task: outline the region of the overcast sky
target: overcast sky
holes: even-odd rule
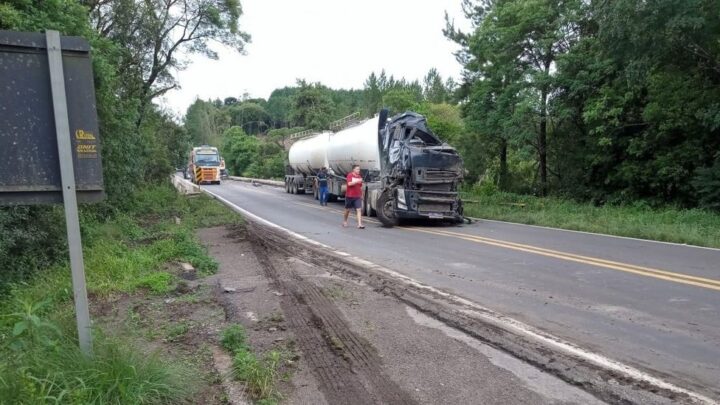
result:
[[[451,77],[459,79],[461,68],[453,56],[458,47],[443,36],[445,10],[458,22],[462,21],[461,0],[241,0],[244,13],[240,20],[241,28],[253,37],[245,56],[226,49],[216,48],[221,56],[217,61],[198,56],[193,56],[187,69],[178,73],[180,89],[169,92],[160,102],[181,116],[195,99],[238,97],[247,92],[251,97],[268,98],[273,89],[294,85],[298,77],[313,82],[318,81],[332,88],[362,88],[364,81],[372,71],[378,72],[383,68],[397,78],[420,79],[434,66],[444,78]]]

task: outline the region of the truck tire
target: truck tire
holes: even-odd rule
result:
[[[368,217],[372,217],[376,216],[375,210],[372,208],[368,201],[369,201],[369,197],[366,189],[365,194],[363,201],[363,214]]]
[[[370,204],[368,204],[367,209],[367,216],[370,217],[376,217],[377,215],[376,210],[371,207]]]
[[[377,204],[377,212],[376,210],[377,217],[384,227],[393,227],[399,225],[399,218],[395,216],[394,211],[394,200],[389,192],[383,192],[379,198]]]

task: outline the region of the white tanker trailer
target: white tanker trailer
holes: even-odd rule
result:
[[[387,110],[383,110],[378,116],[334,133],[323,132],[299,140],[290,147],[285,182],[286,192],[301,194],[312,191],[317,200],[316,175],[322,167],[328,168],[328,180],[329,202],[345,196],[346,176],[356,164],[360,166],[363,181],[363,213],[368,216],[377,215],[384,226],[394,226],[403,218],[434,218],[459,222],[463,221],[462,204],[457,191],[464,172],[462,160],[455,149],[440,140],[427,128],[425,118],[410,111],[387,120]]]
[[[380,169],[377,133],[378,117],[376,117],[334,133],[324,132],[310,135],[295,142],[291,147],[288,154],[288,172],[285,177],[286,191],[293,194],[303,194],[307,192],[313,192],[315,199],[319,197],[315,182],[317,173],[324,167],[328,169],[328,185],[329,201],[334,201],[339,197],[344,198],[346,185],[345,180],[353,165],[358,164],[365,179],[370,180],[378,177]]]

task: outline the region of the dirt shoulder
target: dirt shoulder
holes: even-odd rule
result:
[[[249,345],[259,354],[280,348],[293,353],[290,367],[278,385],[282,404],[367,404],[371,403],[410,404],[462,403],[469,404],[510,404],[601,403],[595,397],[509,355],[482,343],[425,315],[360,279],[338,273],[332,263],[321,257],[310,260],[293,256],[291,246],[281,250],[259,237],[261,229],[215,227],[201,230],[197,233],[213,258],[219,262],[219,272],[206,281],[215,285],[215,299],[224,309],[227,322],[241,323],[247,332]]]

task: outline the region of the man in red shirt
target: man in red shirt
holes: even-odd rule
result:
[[[362,178],[360,174],[360,169],[359,165],[354,165],[352,171],[346,176],[347,186],[345,196],[345,207],[343,227],[348,227],[348,219],[351,209],[355,208],[357,219],[358,229],[363,229],[365,228],[362,223]]]

